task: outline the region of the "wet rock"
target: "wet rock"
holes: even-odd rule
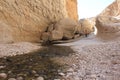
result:
[[[34,74],[38,73],[34,70],[32,70],[32,73]]]
[[[1,69],[5,68],[5,66],[0,66],[0,70]]]
[[[53,79],[56,80],[62,80],[60,79]]]
[[[65,76],[65,74],[63,73],[59,73],[60,76]]]
[[[33,76],[38,77],[39,77],[39,74],[36,74]]]
[[[44,80],[44,78],[40,76],[35,80]]]
[[[11,74],[12,72],[13,71],[8,71],[8,74]]]
[[[22,77],[18,77],[17,80],[24,80],[24,78]]]
[[[14,78],[10,78],[7,80],[17,80]]]
[[[6,79],[7,78],[7,74],[5,73],[0,73],[0,78]]]

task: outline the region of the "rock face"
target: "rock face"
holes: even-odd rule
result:
[[[81,35],[87,35],[92,32],[93,32],[94,25],[89,21],[91,20],[85,19],[81,20],[78,22],[75,21],[69,18],[64,18],[66,19],[62,19],[59,21],[50,25],[46,31],[47,32],[42,33],[41,40],[43,40],[43,42],[49,41],[52,42],[50,41],[54,42],[53,41],[63,40],[67,42],[66,40],[68,40],[75,39],[71,41],[75,41],[74,40],[76,41],[76,39],[81,37]]]
[[[78,0],[66,0],[66,4],[67,12],[68,16],[69,16],[73,19],[77,21],[78,15],[76,15],[77,11],[77,5],[76,7],[77,1]]]
[[[77,0],[0,0],[0,31],[3,31],[1,33],[7,34],[5,35],[0,35],[0,42],[14,42],[23,41],[38,42],[40,41],[41,33],[45,32],[49,24],[59,21],[60,19],[67,18],[67,17],[71,18],[75,20],[77,20]],[[7,40],[7,41],[4,40],[8,39]]]
[[[98,18],[97,16],[96,23],[96,27],[98,30],[97,29],[98,33],[97,31],[97,37],[98,37],[104,40],[109,40],[116,39],[120,37],[120,19],[117,19],[113,17],[103,16],[99,16]]]
[[[117,0],[115,1],[104,10],[103,11],[100,15],[103,16],[111,16],[120,17],[120,0]]]

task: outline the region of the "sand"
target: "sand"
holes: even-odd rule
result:
[[[35,51],[41,48],[42,47],[38,46],[40,44],[35,44],[28,42],[18,42],[20,43],[6,44],[0,44],[0,57],[11,56],[13,56],[23,54],[27,54],[27,53]]]

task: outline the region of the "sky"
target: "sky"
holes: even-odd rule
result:
[[[79,19],[84,18],[94,17],[95,16],[102,12],[105,8],[113,2],[116,0],[78,0],[78,11]]]

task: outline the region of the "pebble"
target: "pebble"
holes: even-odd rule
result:
[[[0,70],[1,69],[5,68],[5,66],[0,66]]]
[[[67,70],[67,72],[71,72],[75,71],[71,68]]]
[[[17,80],[24,80],[23,77],[18,77]]]
[[[56,80],[62,80],[60,79],[53,79]]]
[[[39,74],[35,74],[35,77],[39,77]]]
[[[34,70],[32,70],[32,73],[34,74],[38,73]]]
[[[40,76],[35,80],[44,80],[44,78]]]
[[[8,71],[8,74],[11,74],[12,72],[13,71]]]
[[[65,76],[65,74],[63,73],[59,73],[60,76]]]
[[[0,73],[0,78],[5,78],[3,79],[7,78],[7,74],[5,73]]]
[[[10,78],[7,80],[17,80],[14,78]]]

